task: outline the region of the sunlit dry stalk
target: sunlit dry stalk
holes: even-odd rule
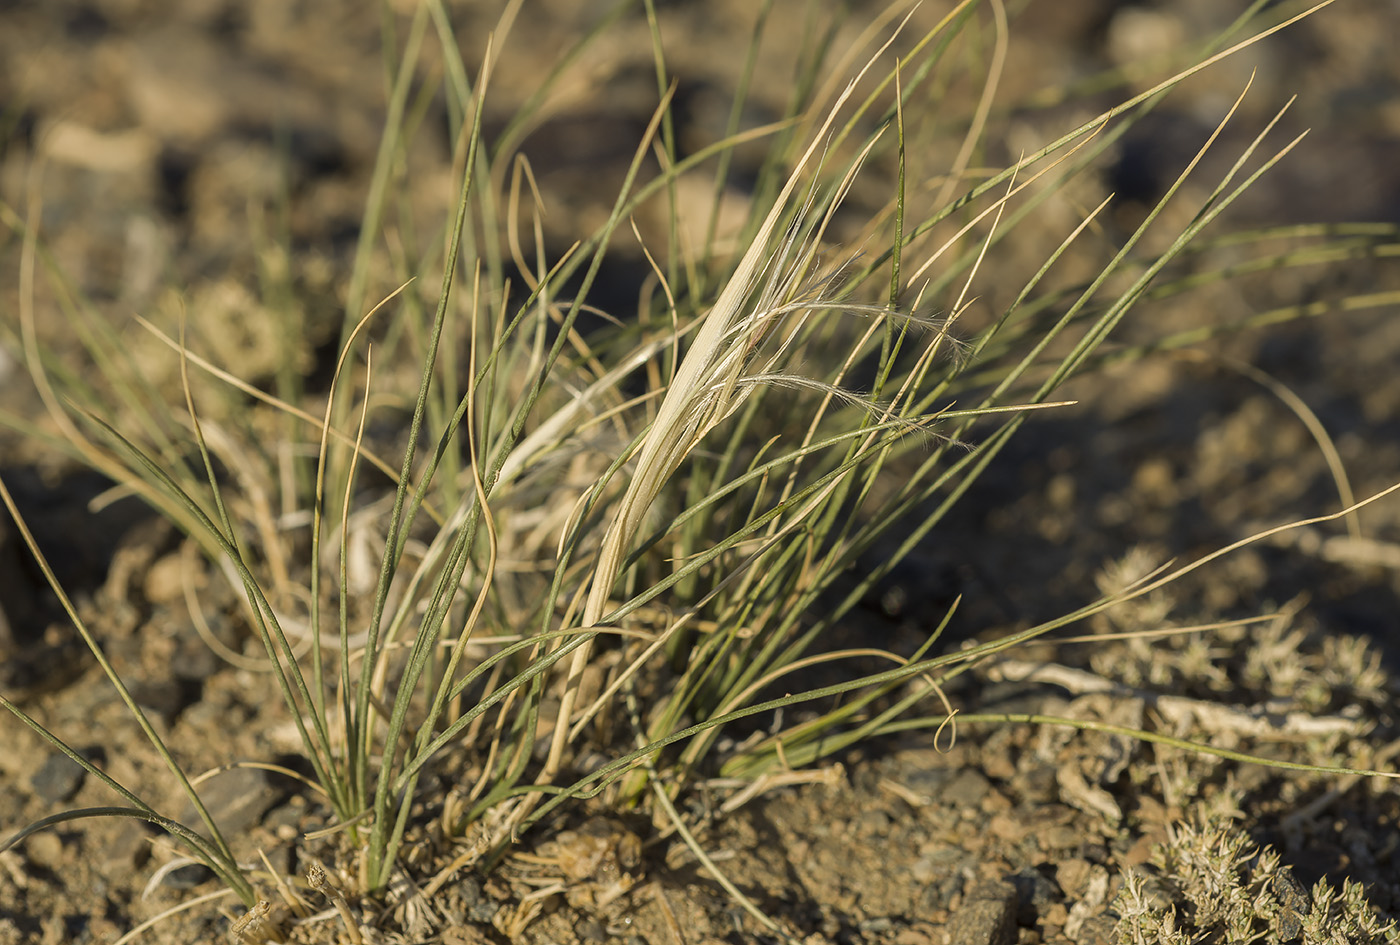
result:
[[[771,324],[771,316],[795,288],[789,263],[793,237],[789,235],[776,257],[772,249],[775,232],[809,164],[819,152],[836,117],[859,81],[892,41],[892,35],[837,99],[814,138],[794,168],[754,238],[687,351],[643,441],[629,483],[602,541],[581,618],[583,628],[598,626],[608,611],[608,602],[634,538],[665,483],[710,429],[736,411],[752,388],[739,382],[748,358]],[[537,781],[550,782],[561,766],[579,686],[592,649],[586,641],[572,656],[547,759]],[[759,299],[751,305],[754,290],[766,271],[767,284]],[[735,331],[746,311],[751,312],[741,330]]]

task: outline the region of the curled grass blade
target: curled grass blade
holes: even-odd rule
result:
[[[96,808],[61,812],[42,819],[24,828],[0,844],[0,850],[9,849],[34,833],[56,824],[86,817],[127,816],[139,818],[162,828],[213,871],[250,907],[255,900],[253,890],[242,873],[212,819],[204,820],[214,839],[213,844],[184,826],[158,813],[140,798],[51,732],[10,700],[0,694],[0,705],[67,757],[131,804],[130,808]],[[194,790],[163,746],[158,744],[157,750],[175,771],[202,817],[209,818]],[[138,706],[132,710],[144,721]],[[0,492],[8,496],[0,479]]]

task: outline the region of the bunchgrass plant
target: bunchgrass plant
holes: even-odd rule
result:
[[[242,599],[247,628],[296,728],[307,764],[343,833],[355,895],[386,894],[430,771],[449,768],[463,789],[433,807],[451,836],[474,835],[471,858],[489,866],[509,842],[565,802],[602,795],[686,830],[673,801],[701,776],[754,779],[804,766],[883,733],[951,723],[941,684],[987,656],[1146,593],[1218,556],[1153,574],[1127,589],[1002,640],[945,654],[935,644],[951,612],[914,652],[831,648],[830,632],[938,524],[1033,412],[1065,406],[1059,389],[1077,374],[1250,326],[1243,321],[1106,348],[1104,343],[1134,307],[1258,269],[1300,267],[1365,256],[1395,237],[1389,227],[1254,232],[1229,238],[1255,258],[1212,269],[1203,231],[1299,141],[1272,144],[1269,123],[1205,186],[1197,182],[1234,109],[1136,226],[1096,259],[1087,277],[1057,278],[1057,269],[1098,251],[1083,247],[1108,199],[1053,236],[1033,272],[1011,273],[997,253],[1091,175],[1116,140],[1184,80],[1328,5],[1283,14],[1260,1],[1186,66],[1039,149],[997,168],[989,134],[1008,27],[1002,3],[965,0],[919,32],[901,4],[837,60],[831,33],[814,29],[785,118],[758,129],[740,123],[772,3],[761,3],[725,137],[686,155],[677,150],[664,28],[647,0],[659,100],[604,225],[551,259],[538,192],[519,148],[570,70],[629,5],[600,20],[492,139],[483,131],[493,70],[521,4],[509,3],[472,79],[444,5],[419,3],[393,53],[385,131],[363,216],[333,378],[323,395],[306,392],[289,353],[268,391],[234,375],[197,342],[199,314],[142,322],[169,354],[165,385],[123,352],[110,326],[49,261],[36,228],[41,195],[5,217],[23,238],[20,344],[57,436],[8,414],[5,422],[54,445],[142,498],[200,546]],[[128,807],[59,812],[17,835],[83,816],[139,816],[167,830],[252,907],[259,897],[251,874],[67,597],[28,531],[23,537],[137,723],[201,814],[202,834],[158,812],[48,732],[44,736],[123,797]],[[437,100],[444,103],[457,184],[453,212],[425,222],[414,204],[407,160]],[[60,362],[40,341],[32,298],[41,267],[94,363],[89,373]],[[589,299],[611,254],[636,243],[652,270],[634,312],[600,312]],[[738,227],[720,226],[735,151],[756,141],[768,149]],[[985,76],[962,126],[933,121],[937,104],[989,47]],[[888,663],[794,694],[815,665]],[[711,197],[695,227],[679,186],[698,177]],[[658,206],[669,225],[648,244],[633,219]],[[755,717],[787,723],[736,741],[732,724]],[[423,83],[421,60],[435,39],[443,83]],[[975,298],[988,281],[1007,294],[990,314]],[[852,581],[843,578],[876,548],[894,548]],[[1354,308],[1395,303],[1380,295],[1337,303]],[[8,709],[42,733],[40,724],[6,698]],[[1302,308],[1255,321],[1319,314]]]

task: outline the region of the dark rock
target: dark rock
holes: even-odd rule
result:
[[[1008,882],[982,883],[973,888],[961,907],[952,916],[947,928],[949,941],[964,945],[1015,945],[1017,938],[1015,916],[1017,898],[1015,888]]]
[[[963,768],[941,791],[937,798],[941,803],[962,808],[976,808],[987,794],[991,787],[990,783],[982,773],[972,768]]]
[[[166,872],[161,879],[162,885],[175,890],[187,890],[195,888],[214,878],[216,874],[203,864],[191,863]]]
[[[216,775],[196,788],[210,814],[223,832],[236,835],[244,832],[259,822],[263,814],[279,801],[283,792],[274,785],[267,772],[252,768],[235,768]],[[182,822],[204,833],[203,824],[193,804],[188,802],[181,818]]]
[[[87,774],[85,769],[66,755],[55,751],[31,777],[30,782],[35,794],[55,804],[69,801],[80,789]],[[80,753],[90,761],[99,762],[104,756],[98,748],[84,750]]]
[[[1008,877],[1016,892],[1017,900],[1016,920],[1019,925],[1025,927],[1034,927],[1040,917],[1059,897],[1059,888],[1053,881],[1036,869],[1026,868]]]
[[[1311,912],[1311,897],[1306,887],[1297,879],[1287,866],[1279,868],[1272,880],[1271,889],[1279,903],[1279,910],[1275,922],[1275,928],[1279,941],[1293,941],[1302,933],[1303,921]]]
[[[130,686],[130,691],[134,700],[141,709],[160,718],[166,726],[171,725],[179,714],[189,703],[188,694],[180,683],[173,679],[161,679],[141,682]]]

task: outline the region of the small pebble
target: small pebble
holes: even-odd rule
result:
[[[278,801],[281,795],[266,772],[252,768],[236,768],[219,774],[199,786],[198,791],[207,809],[222,831],[235,835],[243,833],[258,823],[264,813]],[[182,822],[203,832],[202,821],[193,805],[187,803],[181,818]]]
[[[595,918],[588,915],[576,923],[574,930],[576,936],[583,942],[604,942],[608,940],[608,936],[605,926]]]
[[[42,831],[27,838],[25,845],[25,855],[32,864],[42,869],[57,873],[61,872],[63,864],[63,845],[59,836],[51,831]]]
[[[973,889],[960,908],[954,911],[948,926],[950,941],[968,945],[1016,945],[1016,892],[1008,883],[982,883]]]
[[[976,809],[991,787],[990,783],[982,773],[972,768],[963,768],[943,789],[937,797],[942,803],[960,808]]]
[[[192,889],[214,878],[215,873],[203,865],[195,863],[182,866],[164,874],[161,881],[163,885],[169,888],[179,890],[187,890]]]
[[[30,783],[35,793],[51,803],[63,803],[71,799],[81,787],[87,774],[84,768],[62,753],[56,752],[50,754],[42,766],[31,776]],[[100,758],[99,753],[91,750],[82,753],[90,759]]]

